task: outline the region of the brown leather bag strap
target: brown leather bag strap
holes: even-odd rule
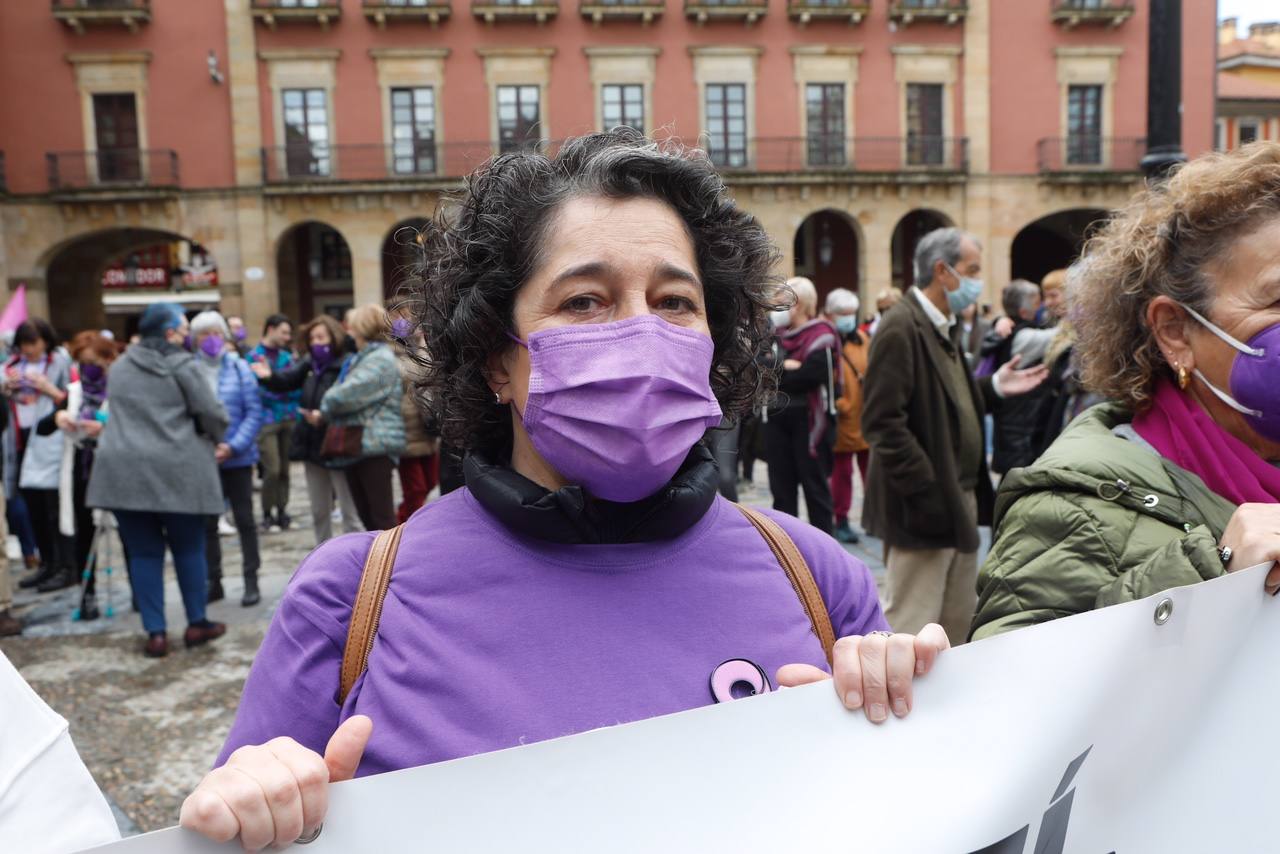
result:
[[[380,532],[376,537],[366,559],[351,617],[340,672],[339,705],[343,704],[355,683],[364,671],[377,633],[383,605],[388,588],[403,530],[402,525]]]
[[[786,574],[808,616],[813,630],[821,644],[828,664],[832,664],[835,633],[822,594],[803,556],[794,542],[780,526],[765,514],[738,503],[738,508],[763,537]]]

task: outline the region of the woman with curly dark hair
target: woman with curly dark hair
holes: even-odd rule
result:
[[[1183,167],[1166,185],[1145,190],[1094,237],[1068,280],[1069,315],[1076,335],[1075,351],[1084,387],[1110,400],[1081,414],[1033,465],[1009,473],[997,497],[993,548],[979,576],[979,600],[972,633],[977,638],[1153,594],[1280,558],[1280,144],[1261,143],[1228,155],[1207,155]],[[1280,590],[1280,567],[1273,567],[1265,582],[1268,593]]]
[[[373,643],[353,610],[363,571],[397,548],[394,540],[354,534],[325,544],[299,569],[263,643],[219,764],[183,806],[183,823],[209,836],[259,847],[314,834],[323,816],[327,781],[455,758],[694,707],[768,689],[833,676],[840,700],[877,722],[909,712],[911,677],[926,672],[947,640],[939,628],[889,637],[870,572],[829,537],[789,516],[742,510],[717,495],[718,471],[701,437],[723,417],[750,411],[771,386],[765,364],[776,254],[758,222],[735,206],[708,160],[662,149],[630,131],[571,140],[553,159],[531,152],[499,157],[473,176],[457,210],[427,230],[417,314],[430,353],[421,354],[424,391],[448,444],[466,451],[466,487],[423,508],[405,523]]]

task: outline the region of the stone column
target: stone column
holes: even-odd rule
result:
[[[990,62],[991,0],[970,0],[964,28],[963,80],[965,125],[964,132],[968,139],[970,179],[965,189],[964,220],[960,225],[979,239],[984,246],[983,261],[986,289],[982,301],[997,302],[1001,288],[1008,282],[1010,263],[1007,247],[1000,248],[993,239],[993,190],[991,185],[990,118]]]
[[[227,32],[227,84],[230,90],[236,187],[258,187],[262,184],[259,85],[254,24],[249,4],[239,0],[225,0]],[[243,319],[250,330],[260,329],[267,316],[279,310],[279,292],[274,259],[267,244],[264,198],[259,194],[237,195],[234,201],[239,262],[237,269],[218,270],[225,283],[241,283]],[[262,270],[264,275],[260,280],[248,281],[244,272],[254,268]]]

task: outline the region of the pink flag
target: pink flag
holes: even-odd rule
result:
[[[28,318],[25,283],[21,283],[18,287],[0,315],[0,332],[10,332],[14,330]]]

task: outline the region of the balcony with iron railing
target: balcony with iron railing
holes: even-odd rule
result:
[[[149,23],[151,19],[151,0],[50,0],[53,16],[78,34],[83,34],[87,26],[123,26],[132,32],[137,32],[140,26]]]
[[[1119,173],[1140,174],[1141,161],[1146,151],[1146,138],[1118,138],[1081,134],[1066,137],[1041,139],[1038,144],[1038,164],[1040,173],[1045,177],[1069,180],[1086,180],[1103,176],[1110,177]]]
[[[384,27],[390,22],[400,21],[413,22],[428,22],[434,25],[449,17],[452,11],[450,0],[363,0],[363,10],[366,17],[380,27]]]
[[[1097,25],[1118,27],[1134,15],[1135,9],[1134,0],[1049,0],[1053,22],[1067,29],[1082,25]]]
[[[848,20],[850,24],[858,24],[870,13],[871,3],[867,0],[788,0],[788,16],[803,25],[813,20]]]
[[[804,173],[840,173],[895,174],[899,175],[945,173],[960,175],[968,171],[968,138],[935,137],[847,137],[831,135],[812,135],[807,137],[756,138],[739,146],[707,147],[712,161],[725,172],[748,172],[768,174]]]
[[[580,0],[580,14],[598,25],[606,20],[637,20],[646,24],[650,23],[662,15],[665,9],[665,0]]]
[[[175,190],[179,185],[178,154],[170,149],[100,149],[95,151],[68,151],[47,153],[46,158],[50,191],[56,193],[107,191],[132,193]]]
[[[404,141],[393,144],[305,144],[262,148],[262,179],[266,185],[328,183],[438,182],[456,180],[472,172],[498,151],[498,145],[490,142],[435,143],[427,141]]]
[[[932,137],[815,137],[755,138],[717,149],[714,145],[706,149],[714,164],[725,173],[783,175],[789,174],[894,176],[905,180],[956,179],[968,172],[968,138]],[[394,183],[440,185],[457,182],[500,152],[499,143],[486,141],[439,143],[427,141],[404,141],[392,144],[310,144],[265,148],[261,150],[263,184],[274,187],[314,188],[337,184],[369,185]],[[561,142],[534,139],[518,147],[554,156]]]
[[[326,29],[341,16],[341,0],[250,0],[253,17],[273,29],[281,22],[315,23]]]
[[[889,14],[891,21],[904,26],[919,22],[938,21],[951,25],[958,23],[967,15],[968,7],[967,0],[889,0]]]
[[[700,24],[718,20],[741,21],[751,25],[765,15],[768,9],[768,0],[685,0],[685,11],[688,18],[695,20]]]
[[[502,21],[532,21],[541,24],[555,17],[559,11],[559,0],[472,0],[472,12],[475,17],[483,20],[487,23],[492,24]]]

